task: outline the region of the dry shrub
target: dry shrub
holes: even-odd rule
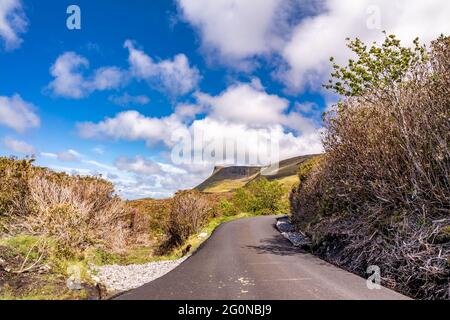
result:
[[[213,206],[209,198],[198,191],[194,190],[192,191],[184,191],[177,193],[172,200],[169,215],[165,227],[165,232],[168,237],[168,242],[164,245],[169,249],[181,245],[192,235],[200,231],[212,216],[212,212]]]
[[[138,232],[145,231],[155,237],[161,237],[164,233],[166,221],[170,211],[171,203],[172,199],[141,199],[139,200],[130,201],[128,204],[133,210],[135,212],[133,222],[133,229]]]
[[[120,250],[132,239],[133,234],[130,210],[122,200],[115,195],[112,183],[96,177],[71,176],[46,169],[32,166],[33,160],[28,159],[22,160],[11,158],[0,158],[0,226],[11,235],[16,235],[24,232],[33,235],[49,237],[56,240],[62,248],[69,248],[81,251],[93,245],[102,247],[106,249]]]
[[[102,245],[110,249],[118,250],[124,247],[130,232],[129,225],[130,212],[123,201],[114,194],[113,184],[100,178],[60,175],[47,171],[41,171],[30,179],[29,186],[33,203],[32,214],[29,214],[24,222],[29,231],[54,237],[62,244],[69,247],[84,249],[92,245]]]
[[[2,158],[0,160],[0,217],[7,217],[9,218],[14,216],[26,214],[28,206],[28,197],[29,193],[28,186],[28,180],[32,172],[32,164],[33,160],[26,159],[22,160],[18,160],[14,158]]]
[[[306,229],[316,242],[315,250],[334,262],[364,275],[368,265],[380,265],[385,283],[414,297],[423,298],[449,298],[450,258],[450,38],[441,38],[434,42],[429,55],[429,61],[417,64],[406,74],[405,78],[387,87],[380,87],[362,96],[349,98],[337,106],[337,110],[326,118],[328,130],[324,142],[327,154],[291,196],[293,215],[299,226]]]

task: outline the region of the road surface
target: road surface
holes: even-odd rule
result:
[[[195,299],[206,300],[240,300],[271,300],[334,299],[408,299],[405,296],[384,288],[380,290],[369,290],[364,279],[327,263],[312,255],[292,246],[275,228],[276,217],[259,217],[234,221],[220,226],[207,242],[191,257],[167,275],[137,289],[130,291],[116,298],[122,300],[145,300],[168,299],[187,300]]]

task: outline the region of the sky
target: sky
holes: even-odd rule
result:
[[[176,0],[172,1],[118,0],[0,0],[0,156],[35,156],[37,164],[70,174],[99,175],[113,182],[119,194],[128,199],[169,197],[178,190],[192,188],[210,175],[215,165],[267,165],[279,159],[324,152],[320,137],[323,132],[322,113],[330,109],[339,98],[322,89],[330,74],[329,58],[333,55],[340,64],[352,56],[345,46],[347,37],[358,37],[368,43],[383,40],[383,30],[395,34],[408,46],[417,35],[426,44],[441,35],[450,33],[450,2],[446,0],[264,0]],[[77,6],[75,11],[69,10],[71,5]]]

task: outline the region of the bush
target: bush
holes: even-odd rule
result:
[[[130,234],[130,212],[124,202],[115,196],[113,184],[100,178],[90,177],[69,176],[45,171],[41,171],[30,180],[29,185],[33,204],[32,213],[26,217],[25,225],[30,232],[35,232],[51,237],[55,237],[62,245],[74,247],[83,250],[92,245],[101,245],[108,249],[119,250],[125,246],[127,239]]]
[[[276,181],[270,181],[265,178],[262,178],[252,182],[244,188],[239,189],[234,193],[232,201],[236,208],[237,208],[242,212],[244,212],[262,215],[271,215],[287,213],[288,211],[288,204],[285,198],[286,191],[282,184]]]
[[[415,297],[428,298],[448,298],[448,280],[450,276],[450,243],[437,243],[436,238],[449,225],[450,209],[450,39],[442,37],[433,43],[431,50],[425,53],[417,46],[418,58],[407,59],[408,69],[402,63],[400,69],[396,68],[399,56],[392,52],[406,52],[393,37],[389,37],[381,50],[359,46],[356,52],[362,58],[358,62],[358,68],[351,68],[340,75],[345,75],[347,89],[338,84],[336,90],[349,96],[337,106],[336,110],[325,117],[327,131],[324,140],[326,156],[302,177],[301,186],[293,191],[291,197],[292,213],[299,226],[306,229],[316,241],[316,249],[327,255],[333,242],[325,240],[341,238],[342,250],[337,257],[328,257],[335,262],[363,274],[368,264],[381,266],[385,283]],[[351,75],[366,65],[381,67],[380,74],[394,73],[378,82],[378,76],[370,79],[369,84],[360,82],[363,78]],[[358,79],[353,87],[352,79]],[[396,63],[387,63],[391,58]],[[384,60],[377,65],[377,59]]]
[[[33,160],[21,160],[0,158],[0,214],[8,219],[5,228],[12,235],[23,233],[56,239],[60,246],[81,251],[92,245],[98,245],[108,249],[119,250],[125,246],[131,233],[130,224],[130,211],[123,202],[115,195],[112,183],[96,177],[71,176],[46,169],[32,166]]]
[[[218,206],[218,210],[221,216],[227,216],[225,217],[233,216],[237,215],[239,213],[238,210],[234,204],[230,201],[226,199],[222,199],[219,204]]]
[[[167,222],[165,226],[165,232],[168,237],[168,241],[163,245],[168,249],[181,245],[192,235],[199,232],[206,224],[213,214],[212,209],[213,209],[212,205],[205,195],[202,194],[198,191],[195,190],[191,191],[183,191],[176,194],[172,201]]]
[[[0,219],[3,218],[23,215],[27,213],[29,193],[28,181],[32,173],[32,164],[34,160],[30,159],[18,160],[14,158],[8,158],[0,157]]]

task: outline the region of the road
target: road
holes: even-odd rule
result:
[[[116,298],[120,300],[149,300],[164,299],[189,300],[193,299],[206,300],[281,300],[317,300],[343,299],[374,300],[383,299],[390,300],[408,298],[386,288],[378,290],[369,290],[364,279],[334,266],[291,245],[275,228],[276,217],[259,217],[234,221],[220,226],[207,242],[191,257],[177,268],[165,276]]]

